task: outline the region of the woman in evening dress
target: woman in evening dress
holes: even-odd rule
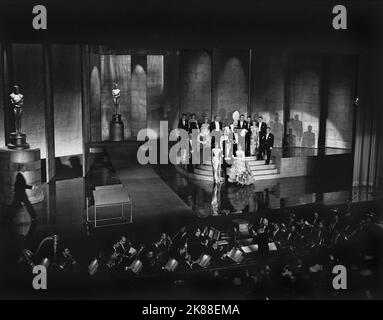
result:
[[[241,185],[249,185],[253,183],[253,178],[250,171],[249,167],[246,161],[245,154],[240,144],[238,144],[238,148],[236,152],[236,156],[235,157],[233,156],[234,161],[230,169],[228,180],[229,182],[233,183],[237,183]]]

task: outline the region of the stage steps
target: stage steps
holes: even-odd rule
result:
[[[264,160],[257,160],[256,157],[247,157],[253,179],[256,181],[275,179],[279,178],[280,174],[274,159],[273,157],[270,161],[270,164],[266,165]]]
[[[276,179],[280,177],[279,169],[278,169],[276,164],[274,158],[271,159],[270,164],[266,165],[264,160],[257,160],[256,157],[246,157],[252,175],[255,181],[267,180],[272,179]],[[213,171],[212,166],[210,161],[205,161],[204,163],[194,166],[193,172],[187,172],[186,166],[181,166],[183,167],[180,171],[187,174],[187,176],[193,179],[205,181],[209,181],[213,182]],[[230,168],[228,168],[228,173],[230,172]],[[221,178],[224,180],[224,177]]]

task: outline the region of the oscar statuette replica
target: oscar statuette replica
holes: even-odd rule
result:
[[[16,149],[21,150],[29,148],[29,144],[26,143],[26,134],[21,132],[21,120],[23,112],[23,107],[24,98],[22,94],[20,93],[18,84],[13,87],[13,91],[10,95],[10,98],[14,113],[15,123],[15,132],[10,134],[10,143],[7,145],[9,149]]]
[[[21,202],[25,207],[31,211],[31,204],[41,202],[44,198],[44,194],[41,188],[41,157],[39,148],[30,148],[26,141],[26,134],[21,131],[21,119],[23,112],[22,106],[25,99],[19,90],[19,86],[15,85],[13,91],[10,95],[10,100],[13,108],[15,124],[15,132],[12,132],[9,137],[10,141],[7,145],[7,148],[0,148],[0,203],[9,205]]]
[[[118,85],[116,82],[112,91],[113,102],[114,104],[114,113],[112,119],[110,123],[110,140],[113,141],[123,141],[124,139],[124,125],[121,119],[121,116],[119,108],[120,94],[120,89],[118,89]]]

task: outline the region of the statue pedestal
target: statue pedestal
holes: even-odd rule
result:
[[[110,141],[124,141],[124,125],[121,119],[121,115],[119,114],[114,114],[111,122],[110,123]]]
[[[29,148],[29,144],[26,141],[26,134],[24,133],[20,133],[14,132],[10,134],[10,143],[8,143],[7,147],[10,149],[24,150]]]
[[[14,184],[18,173],[21,173],[24,177],[27,185],[34,186],[34,190],[26,189],[26,194],[29,200],[32,204],[40,202],[44,200],[44,194],[40,187],[41,185],[41,168],[40,149],[37,148],[33,149],[26,149],[24,150],[0,148],[0,203],[5,204],[11,204],[14,196]]]

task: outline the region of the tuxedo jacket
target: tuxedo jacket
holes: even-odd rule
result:
[[[274,145],[274,136],[271,132],[266,139],[267,133],[264,137],[264,144],[265,148],[272,148]]]
[[[215,123],[214,121],[210,123],[209,128],[210,132],[215,130]],[[219,122],[219,127],[221,131],[223,129],[222,122]]]
[[[247,121],[245,119],[242,124],[242,127],[240,122],[238,119],[237,125],[237,129],[244,129],[249,130],[249,125]]]
[[[185,126],[183,123],[182,119],[180,119],[178,124],[178,128],[181,129],[188,131],[189,131],[189,124],[188,119],[185,119]]]

